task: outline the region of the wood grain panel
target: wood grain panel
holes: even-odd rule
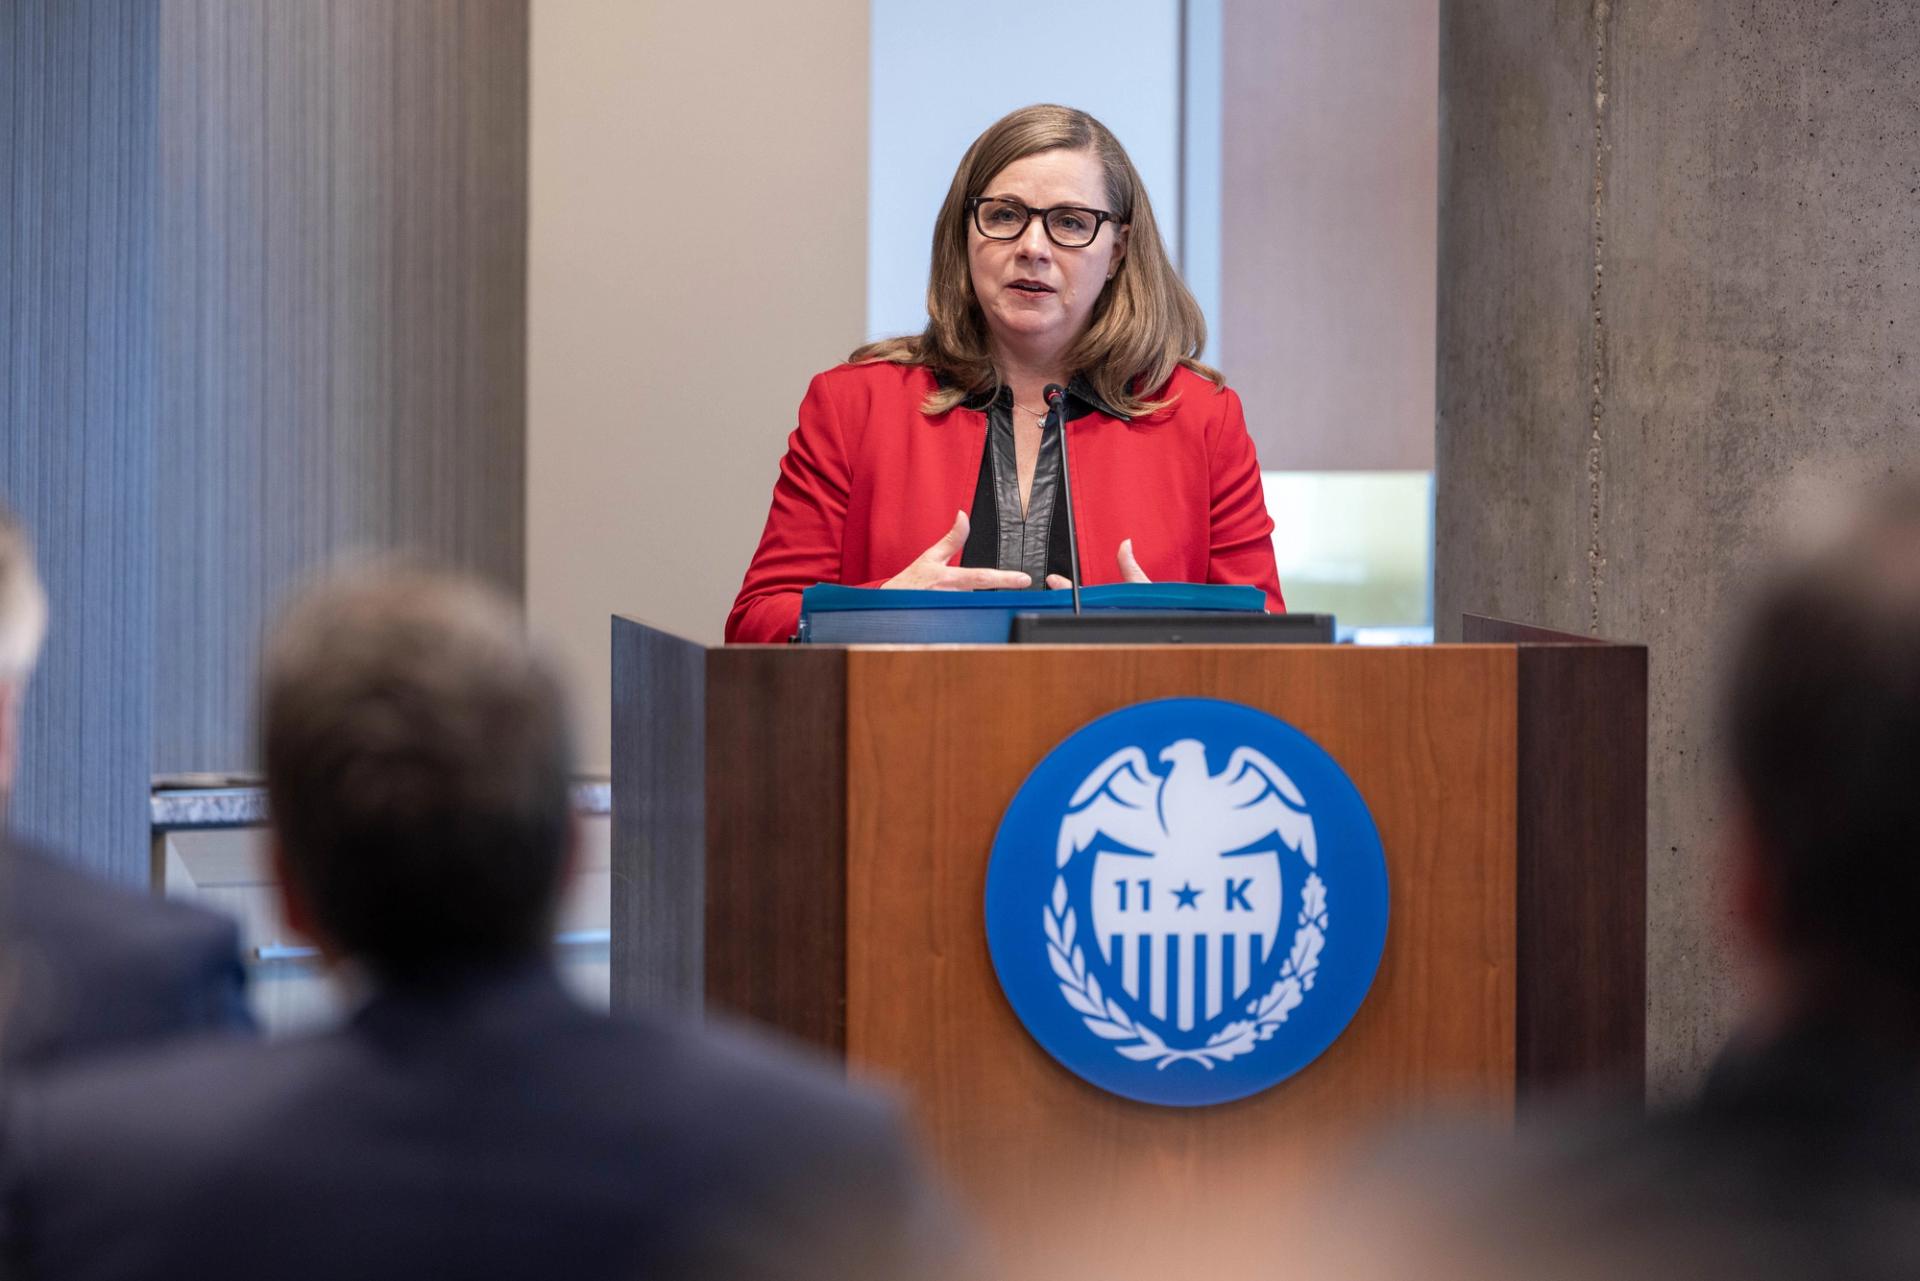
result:
[[[707,649],[626,617],[612,620],[613,770],[611,945],[611,1003],[615,1009],[699,1008],[702,997],[702,932],[706,838]]]
[[[1161,1250],[1202,1243],[1226,1222],[1270,1224],[1283,1188],[1328,1144],[1402,1108],[1446,1098],[1501,1116],[1513,1108],[1515,971],[1515,652],[1508,647],[1397,651],[1305,646],[1281,652],[1180,647],[1173,650],[854,651],[849,657],[848,1055],[858,1070],[904,1081],[942,1164],[1016,1256],[1037,1261],[1059,1242],[1084,1269],[1092,1246],[1135,1264]],[[1147,1107],[1092,1089],[1058,1066],[1025,1034],[998,989],[986,948],[982,912],[986,857],[1005,806],[1038,759],[1083,723],[1126,704],[1165,696],[1220,696],[1270,711],[1310,735],[1339,760],[1372,807],[1386,850],[1393,896],[1386,953],[1370,996],[1342,1038],[1302,1073],[1259,1097],[1197,1112]],[[1061,1221],[1093,1226],[1063,1235]]]
[[[486,576],[518,594],[524,580],[527,0],[313,0],[167,0],[161,18],[159,261],[158,680],[152,751],[159,771],[228,770],[248,766],[254,656],[274,610],[299,578],[345,551],[403,549]]]
[[[1521,644],[1521,725],[1519,729],[1519,884],[1521,888],[1521,986],[1519,990],[1519,1089],[1523,1102],[1573,1090],[1639,1092],[1644,1084],[1647,1047],[1647,657],[1646,645],[1618,645],[1589,636],[1476,615],[1462,615],[1460,625],[1466,640]]]
[[[707,774],[708,865],[706,921],[707,997],[711,1005],[745,1015],[834,1052],[845,1050],[848,969],[847,750],[847,650],[831,647],[751,646],[709,651]]]
[[[106,0],[18,0],[0,7],[0,493],[33,531],[51,606],[49,639],[27,701],[20,778],[9,819],[94,870],[129,881],[144,878],[148,862],[147,791],[151,768],[151,641],[154,613],[151,525],[154,453],[152,268],[158,21],[156,6]]]
[[[1647,649],[1467,614],[1462,627],[1469,641],[1520,643],[1517,808],[1520,979],[1517,996],[1517,1067],[1521,1102],[1572,1089],[1641,1091],[1645,1066],[1647,823]]]
[[[1521,985],[1518,992],[1518,1067],[1522,1102],[1574,1088],[1624,1088],[1637,1096],[1644,1086],[1647,976],[1647,650],[1640,646],[1521,646],[1519,684],[1518,822]]]

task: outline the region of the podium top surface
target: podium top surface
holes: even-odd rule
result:
[[[772,652],[913,652],[946,653],[981,651],[1050,651],[1062,649],[1159,651],[1338,650],[1358,652],[1443,651],[1489,646],[1564,646],[1645,649],[1642,642],[1601,637],[1464,613],[1461,641],[1375,644],[1340,642],[1333,644],[1302,643],[1209,645],[1204,643],[1147,645],[1079,644],[1046,642],[1009,645],[1003,642],[880,642],[792,644],[709,644],[632,615],[614,614],[613,623],[633,626],[665,642],[711,651]]]

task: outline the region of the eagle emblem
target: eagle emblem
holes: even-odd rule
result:
[[[1363,1000],[1384,946],[1387,898],[1384,856],[1363,799],[1335,761],[1296,729],[1256,709],[1212,699],[1169,699],[1124,708],[1081,729],[1045,759],[1016,796],[997,837],[987,884],[988,942],[1003,989],[1030,1032],[1056,1059],[1095,1084],[1144,1101],[1190,1106],[1243,1097],[1296,1072],[1336,1038]],[[1337,939],[1331,932],[1330,902],[1338,902],[1345,922]]]
[[[1220,772],[1210,771],[1204,743],[1183,738],[1162,749],[1157,770],[1139,746],[1124,747],[1099,764],[1077,788],[1060,823],[1055,863],[1062,872],[1077,858],[1090,858],[1089,891],[1093,940],[1108,982],[1089,970],[1063,874],[1043,921],[1063,995],[1095,1034],[1113,1042],[1116,1053],[1165,1066],[1185,1061],[1208,1067],[1247,1052],[1282,1023],[1311,987],[1328,923],[1324,884],[1318,878],[1314,824],[1299,789],[1269,757],[1249,746],[1236,747]],[[1282,944],[1283,850],[1299,855],[1308,869],[1303,894],[1315,910],[1304,914],[1277,976],[1270,976]],[[1257,979],[1273,979],[1266,1000],[1250,1000]]]

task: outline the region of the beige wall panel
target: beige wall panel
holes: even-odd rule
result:
[[[582,767],[604,772],[610,759],[610,614],[623,611],[701,640],[716,641],[763,522],[779,458],[810,374],[838,362],[864,337],[869,6],[862,0],[831,0],[800,6],[768,0],[705,6],[614,0],[533,0],[528,371],[528,600],[536,624],[557,644],[570,668],[582,726]]]
[[[1264,468],[1286,470],[1427,470],[1433,466],[1438,7],[1434,0],[1224,0],[1223,21],[1221,296],[1217,359],[1242,398]]]

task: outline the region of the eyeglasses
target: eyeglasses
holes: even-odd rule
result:
[[[1095,240],[1103,223],[1117,220],[1115,215],[1104,211],[1069,205],[1062,205],[1041,209],[1030,209],[1019,201],[984,197],[970,197],[965,202],[979,232],[986,238],[1007,241],[1018,239],[1024,234],[1032,219],[1039,216],[1050,240],[1061,248],[1084,248]]]

